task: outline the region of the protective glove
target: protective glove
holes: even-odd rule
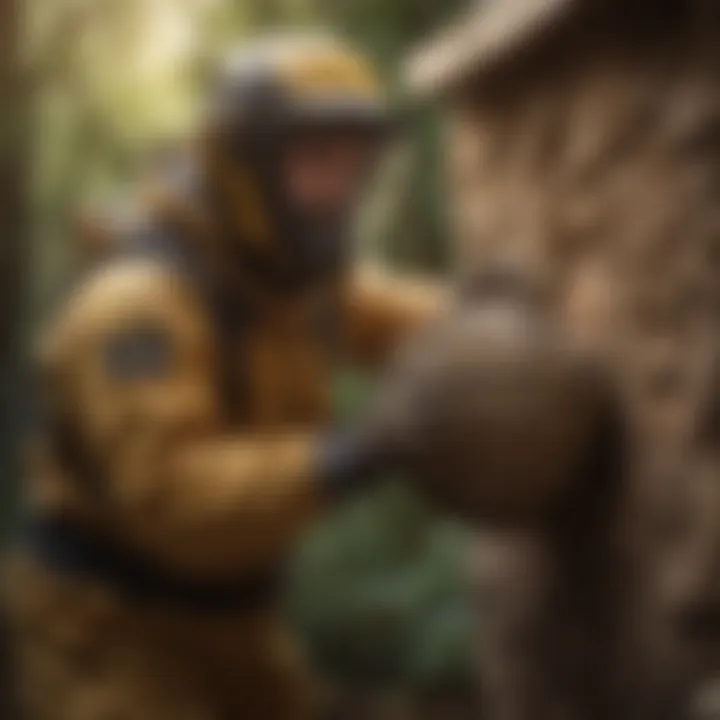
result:
[[[351,427],[336,429],[324,436],[319,444],[318,455],[319,475],[328,495],[335,499],[342,499],[359,491],[375,482],[382,471],[390,467],[392,460],[390,449],[378,429],[369,421]]]

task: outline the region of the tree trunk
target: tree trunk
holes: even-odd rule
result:
[[[27,126],[25,94],[18,47],[20,31],[19,0],[0,0],[0,105],[2,112],[0,123],[0,394],[0,406],[2,413],[0,420],[0,452],[2,493],[0,497],[5,499],[18,471],[17,454],[17,438],[19,409],[18,382],[20,376],[24,297],[24,279],[26,275],[25,252],[27,248],[27,181],[26,132]]]
[[[28,246],[27,187],[28,170],[26,153],[27,143],[26,93],[20,61],[20,17],[19,0],[0,0],[0,106],[2,113],[0,124],[0,467],[0,528],[4,530],[12,510],[16,484],[19,473],[19,435],[22,413],[21,397],[23,314],[26,270],[25,253]],[[13,689],[11,666],[4,624],[0,618],[0,717],[13,718],[11,697]]]

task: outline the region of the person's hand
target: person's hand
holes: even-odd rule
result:
[[[382,472],[390,467],[391,459],[382,435],[370,420],[349,426],[334,429],[325,434],[320,440],[318,452],[318,462],[320,479],[330,497],[340,499],[369,487],[376,482]]]

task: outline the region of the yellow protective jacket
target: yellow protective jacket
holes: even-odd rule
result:
[[[219,323],[200,283],[166,257],[132,253],[104,265],[81,283],[50,330],[43,349],[47,396],[53,411],[52,442],[41,444],[28,485],[28,502],[34,515],[65,519],[169,576],[194,587],[252,586],[275,571],[303,532],[329,504],[316,470],[318,443],[330,424],[329,381],[336,361],[337,343],[328,344],[323,319],[327,308],[339,314],[340,346],[360,362],[379,363],[402,334],[435,313],[442,299],[436,289],[363,270],[326,287],[291,295],[252,291],[237,307],[252,307],[248,319]],[[260,598],[249,607],[211,609],[129,594],[82,572],[64,571],[62,550],[50,548],[59,558],[49,564],[20,548],[9,569],[9,603],[17,638],[21,692],[30,720],[186,720],[238,718],[265,720],[314,717],[317,698],[272,600]],[[74,464],[60,458],[58,435],[83,460]],[[144,585],[141,571],[134,584]]]

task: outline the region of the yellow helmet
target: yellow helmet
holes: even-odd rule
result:
[[[333,38],[321,35],[291,36],[281,35],[249,42],[238,50],[230,53],[219,71],[211,104],[211,119],[215,128],[239,135],[246,133],[280,131],[299,125],[341,125],[376,131],[385,130],[389,121],[386,100],[372,67],[360,54]]]
[[[386,98],[370,65],[360,54],[333,38],[316,35],[282,35],[249,42],[230,54],[221,66],[212,93],[206,127],[209,133],[211,172],[225,199],[224,205],[241,246],[246,261],[267,269],[264,273],[284,276],[301,275],[303,262],[319,260],[305,252],[314,231],[297,211],[286,194],[280,171],[283,149],[296,131],[338,129],[367,134],[380,142],[391,125]],[[344,238],[337,237],[332,245],[339,251],[344,251]]]

